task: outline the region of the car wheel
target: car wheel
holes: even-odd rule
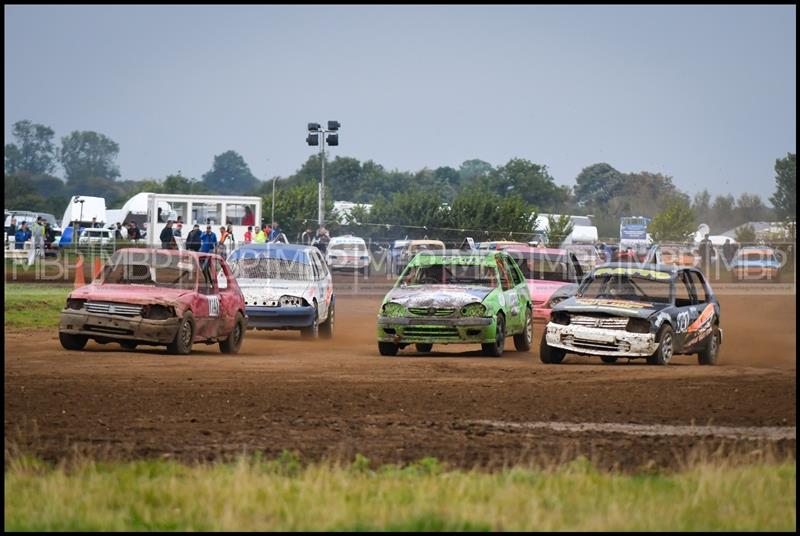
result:
[[[546,341],[546,335],[543,335],[540,346],[540,362],[547,364],[554,364],[561,363],[566,355],[566,351],[560,348],[550,347]]]
[[[494,342],[490,343],[482,343],[482,348],[484,355],[492,357],[498,357],[502,356],[504,350],[505,336],[505,326],[503,314],[498,314],[496,322],[496,333]]]
[[[530,309],[526,309],[525,324],[523,328],[523,332],[514,336],[514,341],[515,347],[518,352],[526,352],[530,351],[532,345],[533,329]]]
[[[649,365],[666,365],[671,361],[674,350],[674,344],[673,331],[672,327],[668,325],[664,325],[659,331],[657,339],[659,341],[659,345],[654,354],[646,359]]]
[[[335,302],[336,301],[332,300],[329,307],[328,318],[326,322],[319,327],[319,332],[321,337],[327,339],[333,338],[335,325]]]
[[[301,334],[302,338],[310,340],[315,340],[319,338],[319,319],[318,317],[319,313],[317,308],[315,306],[315,312],[313,322],[311,326],[305,328],[301,328]]]
[[[603,363],[612,364],[617,362],[618,358],[619,357],[613,356],[601,356],[601,359]]]
[[[192,312],[187,311],[183,316],[182,320],[176,333],[175,338],[172,342],[168,344],[167,349],[170,354],[183,355],[187,355],[191,353],[195,326]]]
[[[88,341],[88,337],[84,335],[76,334],[71,334],[59,332],[59,339],[62,347],[68,350],[80,350],[84,348]]]
[[[431,351],[434,344],[430,343],[416,343],[415,346],[418,352],[421,352],[426,353]]]
[[[702,351],[698,353],[698,364],[703,365],[715,365],[717,361],[719,352],[719,329],[715,326],[712,332],[711,336],[709,336],[705,347]]]
[[[383,342],[379,341],[378,346],[380,354],[384,356],[393,356],[397,355],[399,348],[398,344],[389,342]]]
[[[237,312],[235,322],[232,330],[227,339],[219,342],[220,352],[227,354],[237,354],[239,351],[244,337],[245,329],[245,324],[244,319],[241,313]]]
[[[135,350],[138,345],[136,342],[127,340],[122,340],[124,341],[119,341],[120,346],[125,349],[130,350]]]

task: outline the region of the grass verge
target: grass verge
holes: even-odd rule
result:
[[[41,328],[58,326],[60,311],[64,306],[66,298],[72,287],[47,285],[5,284],[4,289],[4,315],[6,327]]]
[[[349,466],[327,463],[302,465],[294,454],[285,453],[275,461],[244,457],[235,463],[190,466],[168,461],[142,461],[115,463],[79,462],[72,465],[51,466],[24,456],[6,463],[4,523],[6,531],[231,530],[436,531],[556,530],[599,531],[634,530],[652,531],[794,530],[796,522],[796,465],[794,461],[738,465],[725,462],[701,462],[674,473],[628,475],[598,471],[585,458],[544,469],[516,467],[493,473],[448,469],[432,458],[404,467],[386,465],[372,471],[369,460],[359,455]]]

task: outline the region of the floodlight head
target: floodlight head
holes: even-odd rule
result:
[[[340,127],[341,126],[340,122],[336,121],[328,121],[328,130],[331,131],[337,131]]]
[[[331,146],[338,146],[338,134],[329,134],[326,139],[328,145]]]
[[[320,124],[316,123],[308,123],[308,131],[312,132],[316,132],[320,130]]]
[[[306,139],[307,144],[310,146],[318,146],[319,144],[319,134],[315,133],[309,133],[309,134]]]

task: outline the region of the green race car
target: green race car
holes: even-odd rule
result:
[[[394,356],[401,349],[413,343],[419,352],[429,352],[434,344],[480,343],[485,355],[498,357],[503,353],[506,336],[513,336],[516,349],[523,352],[530,351],[532,336],[532,305],[526,281],[513,258],[503,251],[458,251],[440,253],[422,252],[415,256],[403,271],[392,290],[385,297],[378,313],[377,330],[378,346],[381,355]]]

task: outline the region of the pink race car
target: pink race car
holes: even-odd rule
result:
[[[70,293],[60,316],[59,339],[65,350],[81,350],[90,338],[99,343],[118,342],[123,348],[132,349],[139,345],[165,345],[171,354],[189,354],[194,342],[209,344],[218,343],[223,353],[234,354],[239,351],[246,329],[246,318],[244,297],[226,262],[219,255],[174,250],[127,248],[116,251],[93,282]]]
[[[583,271],[574,253],[563,249],[559,249],[519,246],[515,246],[504,250],[515,259],[527,281],[534,309],[533,319],[535,323],[547,323],[550,319],[550,313],[553,306],[575,294],[584,275]]]

